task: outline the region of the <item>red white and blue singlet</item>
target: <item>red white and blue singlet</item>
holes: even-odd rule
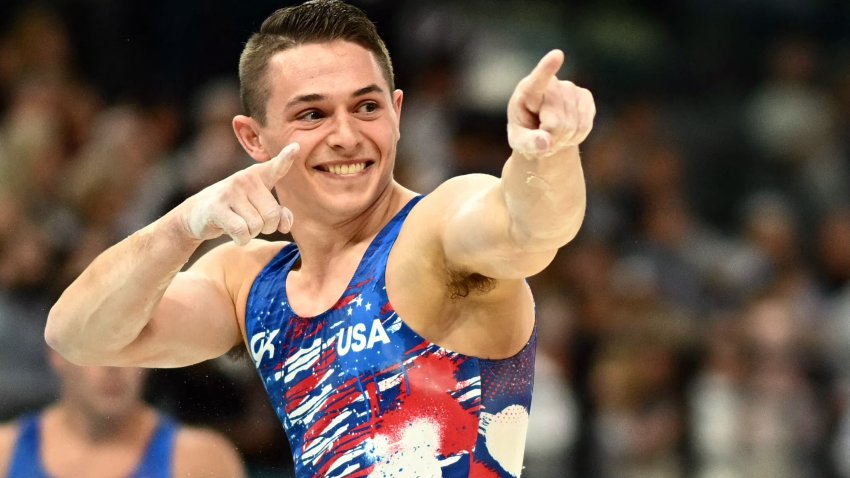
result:
[[[438,477],[503,477],[520,475],[532,392],[536,332],[518,355],[502,360],[486,360],[452,352],[420,337],[393,310],[384,287],[387,259],[405,218],[419,198],[412,200],[382,229],[369,246],[344,294],[331,309],[311,319],[297,316],[289,306],[285,289],[287,274],[300,258],[296,244],[286,245],[259,274],[251,288],[246,311],[246,330],[251,354],[272,403],[286,431],[292,450],[297,477],[388,477],[393,476]]]

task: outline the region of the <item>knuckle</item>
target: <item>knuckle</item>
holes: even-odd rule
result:
[[[594,105],[595,101],[593,95],[591,91],[587,89],[581,88],[580,91],[581,96],[584,101],[586,101],[592,105]]]
[[[236,173],[232,176],[233,184],[239,188],[243,189],[249,187],[253,182],[253,175],[246,170],[241,170]]]
[[[279,220],[280,216],[280,213],[277,207],[271,207],[264,210],[261,214],[262,220],[266,223]]]
[[[279,223],[265,223],[261,231],[262,234],[270,234],[277,230]]]
[[[220,209],[224,208],[230,203],[231,195],[231,188],[221,188],[215,192],[215,194],[210,197],[210,202],[211,206]]]
[[[249,231],[247,223],[243,223],[233,223],[229,225],[226,232],[230,235],[236,237],[240,237],[248,235]]]
[[[256,216],[252,216],[246,221],[251,235],[255,235],[263,228],[264,222],[261,218]]]
[[[575,93],[581,89],[571,81],[567,80],[560,80],[558,85],[560,90],[567,93]]]

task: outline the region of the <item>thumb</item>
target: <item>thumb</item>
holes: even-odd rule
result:
[[[543,130],[535,129],[534,130],[523,127],[515,123],[508,123],[508,143],[512,150],[522,154],[536,156],[548,150],[552,141],[551,134]]]
[[[296,141],[283,148],[278,155],[266,162],[254,166],[261,170],[260,174],[263,182],[269,189],[273,188],[278,181],[285,176],[293,163],[295,154],[300,150],[300,146]]]
[[[278,231],[284,234],[288,233],[290,231],[294,221],[294,217],[292,212],[286,207],[280,207],[280,219],[278,227]]]

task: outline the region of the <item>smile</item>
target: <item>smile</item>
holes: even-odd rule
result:
[[[343,176],[356,174],[364,170],[371,163],[363,162],[348,164],[342,164],[322,165],[317,167],[319,170],[333,174]]]

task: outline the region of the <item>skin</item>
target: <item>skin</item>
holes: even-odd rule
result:
[[[65,292],[52,309],[44,336],[50,345],[74,362],[163,367],[184,366],[221,355],[245,340],[244,317],[248,292],[256,275],[284,244],[252,238],[276,230],[291,232],[303,255],[300,266],[289,274],[286,285],[292,308],[306,318],[327,310],[340,297],[371,239],[416,194],[395,182],[392,176],[403,96],[400,90],[390,91],[372,54],[356,44],[339,41],[299,46],[276,54],[269,65],[270,94],[265,123],[240,115],[232,120],[236,137],[257,163],[198,193],[159,220],[101,254]],[[504,165],[501,178],[484,175],[457,176],[436,189],[412,210],[388,259],[387,292],[398,315],[424,338],[457,352],[485,358],[505,358],[518,352],[530,338],[534,321],[532,297],[523,279],[543,270],[579,229],[585,211],[585,189],[578,147],[591,130],[595,109],[591,93],[555,76],[564,59],[558,49],[547,54],[529,75],[520,81],[508,105],[508,140],[514,152]],[[449,300],[449,284],[458,274],[478,273],[494,279],[492,291]],[[183,273],[179,271],[202,241],[227,234],[235,240],[206,254]],[[354,163],[367,166],[355,174],[337,175],[327,170]]]
[[[52,476],[57,478],[81,476],[96,478],[102,477],[127,476],[137,468],[158,422],[159,415],[140,399],[145,372],[138,368],[82,367],[69,362],[52,352],[49,358],[62,383],[61,399],[43,411],[41,426],[41,446],[42,466]],[[181,427],[176,438],[174,453],[174,476],[221,478],[245,476],[241,459],[231,444],[219,434],[198,428]],[[17,422],[0,425],[0,477],[7,473],[19,430]]]

